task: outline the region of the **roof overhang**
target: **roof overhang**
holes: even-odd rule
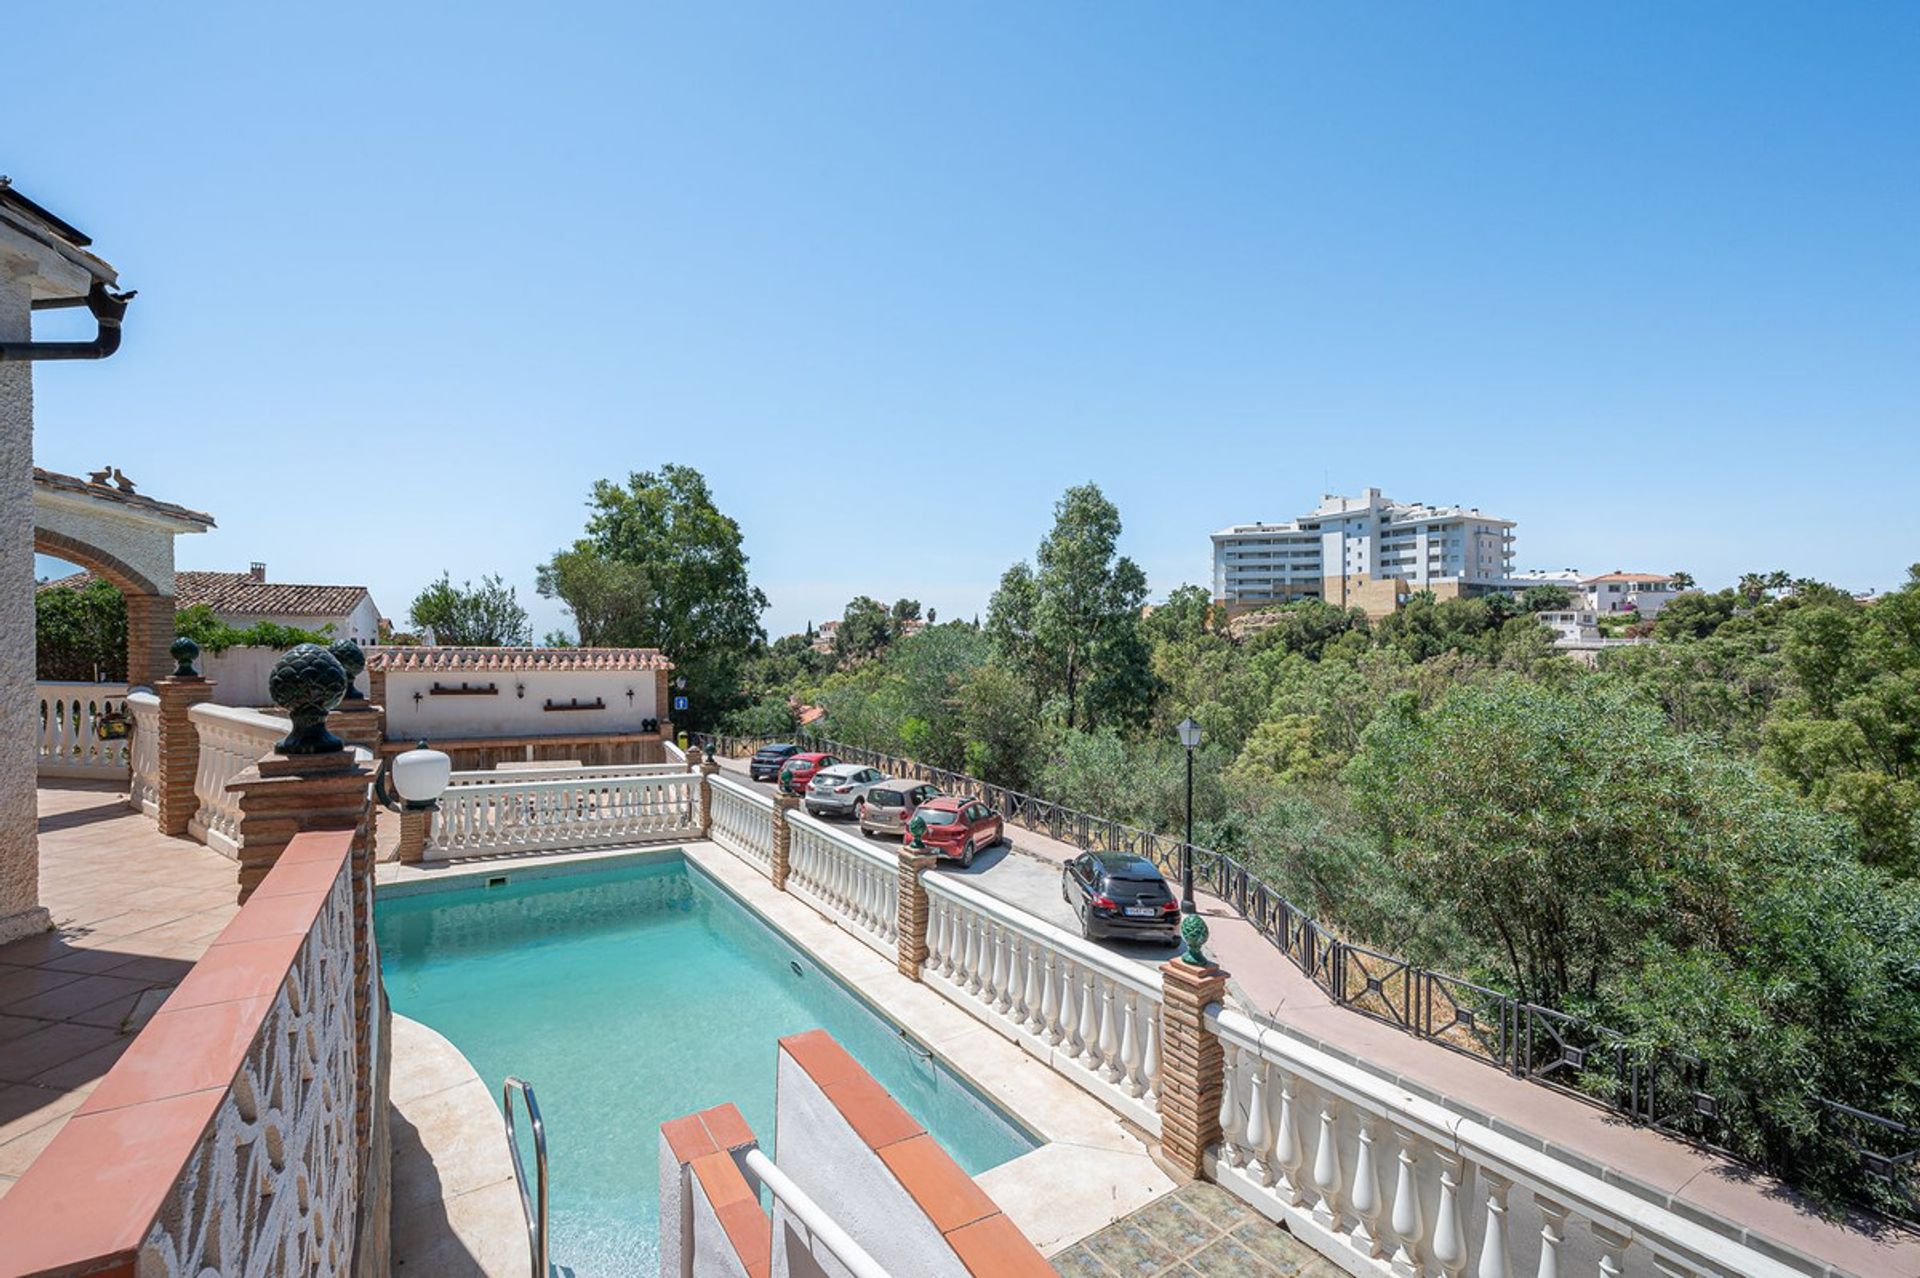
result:
[[[91,241],[68,224],[5,185],[0,185],[0,271],[25,279],[33,301],[84,297],[96,280],[111,285],[117,282],[117,273],[112,266],[83,246]]]
[[[206,532],[216,524],[211,515],[103,485],[92,484],[77,477],[46,471],[36,466],[34,470],[34,499],[36,506],[73,511],[123,524],[133,524],[173,534]]]

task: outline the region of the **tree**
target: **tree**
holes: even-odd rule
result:
[[[105,579],[93,578],[81,590],[62,586],[39,590],[35,595],[37,668],[39,679],[117,682],[127,678],[126,608],[121,592]]]
[[[517,600],[517,592],[497,575],[485,576],[477,588],[470,580],[455,588],[446,573],[419,593],[410,605],[409,618],[413,626],[431,631],[437,644],[457,646],[523,646],[531,643],[529,616]]]
[[[599,556],[641,571],[644,605],[629,611],[603,638],[611,645],[657,647],[675,663],[677,676],[686,677],[691,709],[682,715],[693,728],[717,724],[730,709],[742,704],[740,673],[765,636],[758,619],[768,604],[765,595],[750,583],[739,524],[718,510],[703,475],[694,468],[669,464],[656,471],[631,472],[624,485],[603,479],[592,486],[585,534],[566,550]],[[562,576],[550,575],[556,589]]]
[[[893,603],[890,615],[894,634],[898,635],[903,632],[908,623],[920,621],[921,615],[921,603],[917,600],[902,598]]]
[[[1696,581],[1692,574],[1681,569],[1671,574],[1673,588],[1677,591],[1687,591],[1695,589]]]
[[[885,649],[895,633],[894,620],[884,605],[868,596],[861,595],[850,601],[844,611],[833,641],[834,657],[843,669],[876,656]]]
[[[1529,614],[1552,611],[1561,611],[1569,608],[1573,601],[1572,592],[1563,586],[1543,583],[1528,587],[1522,594],[1520,606],[1523,611]]]
[[[580,647],[627,646],[630,636],[644,630],[650,597],[646,568],[591,550],[577,548],[558,552],[546,563],[537,567],[536,589],[542,597],[560,599],[573,617]]]
[[[1040,696],[1057,691],[1064,699],[1064,720],[1068,729],[1081,725],[1084,686],[1091,678],[1101,678],[1111,688],[1138,684],[1137,674],[1113,666],[1139,661],[1144,648],[1126,635],[1137,628],[1147,586],[1143,572],[1132,560],[1116,553],[1121,524],[1119,513],[1094,484],[1071,487],[1055,505],[1055,524],[1038,549],[1033,570],[1021,563],[1008,570],[990,606],[990,628],[1008,639],[1008,657],[1026,672]]]

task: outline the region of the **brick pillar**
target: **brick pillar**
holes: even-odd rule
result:
[[[199,676],[162,678],[153,685],[159,699],[157,764],[158,822],[161,833],[174,836],[185,835],[199,804],[194,790],[200,756],[197,729],[188,716],[191,706],[211,700],[215,684]]]
[[[932,853],[915,853],[910,847],[902,846],[898,852],[897,931],[898,935],[897,966],[900,974],[919,982],[923,966],[928,958],[927,931],[929,905],[923,874],[935,865],[937,859]]]
[[[430,829],[431,811],[407,809],[400,814],[400,832],[397,851],[397,860],[403,863],[416,864],[424,860],[424,850]]]
[[[699,788],[699,822],[698,837],[703,840],[709,838],[712,824],[712,787],[710,779],[719,767],[711,758],[704,755],[698,748],[689,749],[689,759],[696,767],[700,775]]]
[[[381,743],[385,740],[385,715],[383,706],[368,700],[346,701],[328,715],[327,729],[350,745],[366,748],[378,761]]]
[[[773,844],[771,874],[771,881],[776,890],[784,891],[789,872],[789,863],[791,831],[787,818],[788,813],[799,806],[800,798],[777,789],[773,799]]]
[[[127,681],[130,687],[153,687],[172,670],[173,664],[168,649],[175,636],[175,602],[173,597],[127,593],[123,596],[126,610]]]
[[[1228,974],[1217,966],[1194,966],[1177,957],[1159,966],[1163,981],[1161,1087],[1160,1105],[1162,1152],[1167,1160],[1188,1176],[1203,1177],[1206,1150],[1221,1139],[1219,1117],[1224,1087],[1225,1060],[1221,1042],[1206,1026],[1204,1012],[1208,1004],[1223,1002]]]
[[[376,669],[370,663],[365,672],[367,687],[366,702],[383,707],[387,701],[387,670],[383,667]]]
[[[357,1148],[362,1158],[368,1156],[376,1132],[375,1045],[381,998],[372,937],[373,853],[371,784],[378,766],[347,749],[330,754],[295,756],[267,754],[233,778],[227,788],[237,793],[241,816],[240,900],[245,903],[296,834],[313,831],[353,830],[350,869],[353,895]]]

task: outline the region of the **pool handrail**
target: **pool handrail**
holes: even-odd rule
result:
[[[757,1147],[746,1150],[745,1161],[747,1168],[807,1229],[855,1278],[891,1278],[889,1272],[876,1261],[806,1193]]]
[[[548,1155],[543,1121],[534,1090],[525,1080],[509,1075],[503,1085],[503,1110],[507,1138],[517,1189],[527,1221],[533,1278],[550,1278],[548,1226]],[[517,1090],[523,1096],[534,1140],[537,1187],[537,1206],[529,1196],[518,1144],[515,1119],[514,1094]]]

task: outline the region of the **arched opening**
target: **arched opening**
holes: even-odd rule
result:
[[[150,686],[169,671],[167,649],[173,639],[174,605],[171,580],[162,586],[111,553],[67,534],[35,525],[34,551],[76,565],[119,590],[125,606],[124,678],[130,686]]]

